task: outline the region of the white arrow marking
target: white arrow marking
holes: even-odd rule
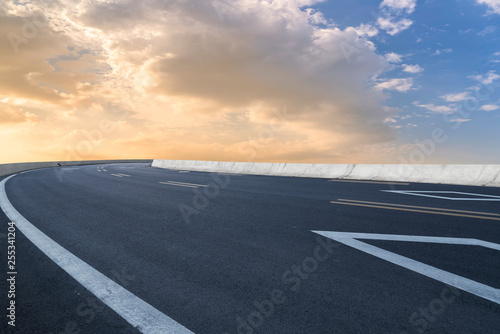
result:
[[[394,235],[373,234],[365,233],[354,233],[323,231],[311,231],[369,254],[392,263],[460,289],[496,303],[500,305],[500,290],[434,267],[368,244],[355,239],[399,241],[436,243],[447,244],[464,245],[481,246],[496,250],[500,250],[500,245],[493,243],[475,239],[457,238],[426,237],[422,236]]]

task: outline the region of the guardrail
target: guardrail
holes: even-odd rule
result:
[[[419,165],[407,164],[311,164],[289,163],[260,163],[238,162],[208,161],[180,160],[154,160],[151,166],[162,168],[181,170],[188,170],[209,172],[266,175],[302,177],[384,181],[451,184],[466,185],[500,187],[500,165],[460,164],[423,164]]]
[[[135,160],[129,159],[131,160],[100,160],[78,161],[71,161],[49,162],[32,162],[22,163],[0,164],[0,177],[13,174],[20,172],[34,169],[43,168],[63,166],[69,166],[88,165],[95,164],[118,163],[150,163],[153,161],[151,159]]]

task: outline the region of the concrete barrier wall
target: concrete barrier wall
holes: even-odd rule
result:
[[[427,164],[423,165],[395,164],[307,164],[230,162],[175,160],[154,160],[151,166],[161,168],[210,172],[243,174],[266,175],[302,177],[347,179],[360,180],[394,181],[467,185],[500,187],[500,165],[448,164]]]
[[[50,162],[38,162],[20,163],[4,164],[0,164],[0,177],[13,174],[20,172],[34,169],[52,167],[63,166],[70,166],[87,165],[96,164],[119,163],[151,163],[153,160],[95,160],[93,161],[72,161]]]

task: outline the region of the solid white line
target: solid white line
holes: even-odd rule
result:
[[[131,176],[126,174],[120,173],[115,174],[118,175],[126,177],[130,177]]]
[[[209,187],[206,185],[196,184],[180,182],[172,181],[165,181],[164,183],[172,184],[177,185],[193,186],[200,187]]]
[[[183,182],[171,181],[165,181],[168,182],[178,184],[188,185],[202,187],[208,187],[207,185],[197,184],[187,183]]]
[[[404,194],[418,196],[434,198],[462,201],[500,201],[500,197],[499,196],[479,194],[448,191],[415,191],[393,190],[382,190],[380,191],[388,192]],[[425,193],[447,193],[454,194],[452,193],[459,194],[468,195],[481,197],[483,198],[458,198],[442,196],[432,195],[428,195]]]
[[[174,186],[188,187],[191,188],[198,188],[198,186],[188,185],[178,184],[166,182],[159,182],[160,184],[164,184]]]
[[[500,199],[500,196],[483,194],[471,193],[464,192],[450,191],[423,191],[405,190],[401,190],[395,191],[394,189],[394,192],[400,192],[407,193],[405,192],[414,193],[438,193],[455,194],[472,195],[476,196],[489,197],[496,198]],[[390,190],[385,190],[388,191],[392,191]]]
[[[387,181],[377,181],[363,180],[359,180],[339,179],[331,179],[327,181],[334,182],[339,182],[356,183],[360,183],[377,184],[396,185],[409,185],[410,183],[395,182]]]
[[[120,177],[120,178],[124,176],[117,174],[109,174],[116,177]]]
[[[345,202],[357,203],[374,205],[392,207],[397,207],[414,209],[425,210],[452,212],[467,214],[485,215],[490,216],[500,216],[500,214],[495,213],[472,211],[459,210],[433,207],[418,206],[398,204],[394,203],[389,203],[377,202],[365,201],[346,199],[337,199],[338,201]]]
[[[500,244],[498,244],[477,239],[465,238],[437,237],[424,236],[402,235],[383,234],[361,233],[339,232],[320,232],[323,233],[327,233],[329,238],[334,238],[338,239],[343,238],[359,239],[376,240],[399,241],[411,242],[430,243],[461,245],[480,246],[500,251]],[[319,233],[318,231],[314,231],[312,232]]]
[[[444,283],[455,287],[496,303],[500,305],[500,290],[445,271],[380,248],[367,244],[353,238],[373,239],[378,240],[393,240],[394,236],[389,234],[388,239],[382,239],[380,234],[331,232],[327,231],[311,231],[321,235],[382,259]],[[410,236],[401,236],[405,238]],[[423,237],[427,239],[432,237]],[[403,240],[407,242],[412,240]]]
[[[119,285],[74,255],[51,239],[25,219],[11,204],[6,194],[5,184],[13,175],[0,182],[0,206],[10,220],[14,222],[19,230],[44,253],[71,276],[128,322],[142,333],[155,334],[165,333],[182,334],[192,334],[194,333]]]

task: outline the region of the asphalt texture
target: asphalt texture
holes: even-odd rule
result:
[[[473,238],[500,244],[500,221],[483,217],[500,217],[500,201],[446,199],[387,192],[381,190],[448,191],[500,196],[500,188],[423,184],[401,184],[331,181],[327,179],[218,174],[158,169],[145,164],[114,164],[42,169],[19,174],[6,182],[6,193],[13,206],[31,223],[71,253],[196,334],[274,333],[500,333],[500,305],[316,234],[311,231],[327,231],[463,238]],[[0,331],[6,333],[141,333],[94,296],[30,242],[20,231],[16,232],[16,327],[9,326],[7,316],[7,228],[9,220],[2,212],[0,216],[0,252],[4,277],[0,284],[2,317]],[[364,240],[367,243],[492,287],[500,289],[500,252],[482,247],[409,242]],[[471,214],[427,209],[431,213],[363,206],[366,202],[404,205],[397,208],[412,206],[478,212]],[[356,205],[337,204],[347,199]],[[459,215],[443,215],[436,212],[452,212]],[[471,195],[443,195],[465,198]]]

